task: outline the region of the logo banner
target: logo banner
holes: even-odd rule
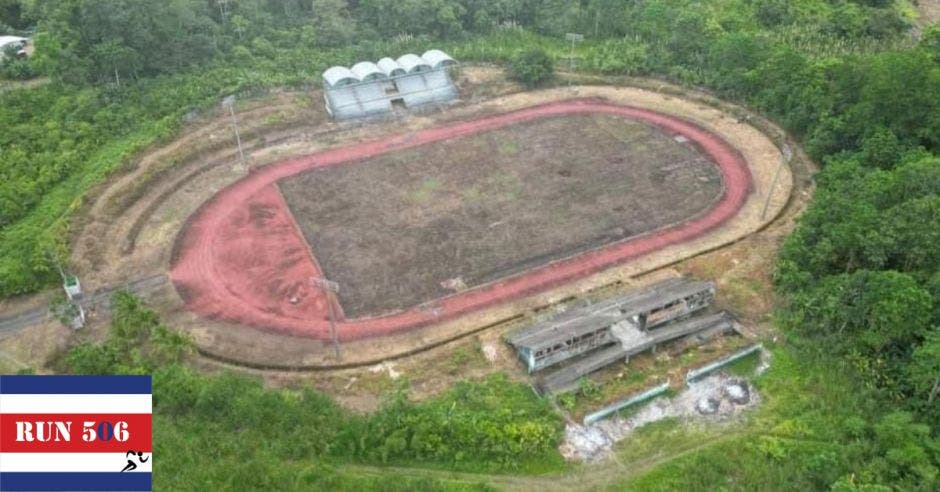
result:
[[[152,491],[152,382],[150,376],[5,376],[0,376],[0,491]]]

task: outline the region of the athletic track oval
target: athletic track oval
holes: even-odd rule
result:
[[[191,217],[176,241],[169,275],[188,310],[208,317],[283,333],[329,340],[331,303],[339,339],[344,341],[388,334],[416,328],[557,286],[595,273],[665,247],[698,238],[736,216],[752,189],[751,174],[743,157],[722,138],[693,123],[653,111],[586,99],[556,102],[492,116],[488,116],[316,153],[263,167],[218,193]],[[296,289],[297,285],[309,285],[309,278],[322,276],[314,253],[309,249],[276,185],[278,180],[320,167],[340,165],[392,151],[401,150],[552,116],[593,113],[614,115],[645,122],[693,141],[716,164],[724,184],[722,196],[710,209],[685,222],[611,244],[569,258],[547,263],[519,274],[439,299],[429,304],[374,318],[347,319],[338,303],[318,289]]]

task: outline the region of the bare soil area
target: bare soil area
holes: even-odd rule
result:
[[[915,3],[921,16],[920,21],[925,27],[938,22],[940,20],[940,0],[916,0]]]
[[[548,118],[338,166],[320,168],[279,182],[283,194],[326,276],[342,285],[339,298],[347,318],[378,316],[465,290],[612,242],[647,233],[690,218],[712,205],[722,193],[721,175],[711,161],[684,138],[669,135],[650,125],[611,115],[594,114]]]

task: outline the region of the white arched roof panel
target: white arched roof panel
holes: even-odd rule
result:
[[[351,71],[357,78],[363,82],[387,78],[386,74],[374,63],[367,61],[363,61],[352,66]]]
[[[334,66],[323,72],[322,77],[329,87],[339,87],[357,83],[361,81],[352,71],[345,67],[339,66]]]
[[[377,66],[389,77],[394,77],[406,74],[407,72],[401,65],[391,58],[385,57],[378,61]]]
[[[2,48],[9,44],[16,43],[23,43],[29,40],[26,38],[15,36],[0,36],[0,48]]]
[[[409,73],[429,71],[431,67],[424,59],[413,54],[408,53],[398,58],[397,63]]]
[[[451,57],[443,51],[436,49],[432,49],[427,51],[421,56],[432,68],[436,69],[449,66],[456,65],[457,62]]]

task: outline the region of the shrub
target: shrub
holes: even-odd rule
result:
[[[528,87],[535,87],[544,83],[554,77],[554,62],[547,52],[540,48],[532,48],[517,53],[512,59],[510,67],[512,78],[517,81]]]
[[[28,59],[16,58],[4,60],[0,66],[0,78],[14,80],[25,80],[33,78],[37,75],[34,70]]]

